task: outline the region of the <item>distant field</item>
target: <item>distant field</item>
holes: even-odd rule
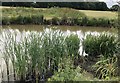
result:
[[[51,19],[53,17],[61,17],[66,14],[67,16],[76,17],[82,17],[80,16],[84,14],[80,14],[83,13],[87,16],[91,18],[94,18],[92,17],[97,18],[107,18],[112,19],[117,18],[117,12],[103,11],[99,11],[85,10],[78,10],[67,8],[22,8],[18,7],[20,8],[10,7],[1,7],[0,5],[0,8],[2,8],[3,13],[2,11],[3,17],[10,17],[19,15],[23,15],[34,14],[45,15],[43,16],[47,19]]]
[[[111,19],[116,18],[117,18],[117,12],[105,11],[98,11],[86,10],[79,10],[79,11],[84,13],[89,17],[101,18],[102,17]]]

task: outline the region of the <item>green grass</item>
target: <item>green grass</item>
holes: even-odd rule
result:
[[[80,18],[81,16],[85,16],[84,13],[82,13],[74,9],[66,8],[49,8],[45,9],[41,8],[37,9],[39,8],[35,9],[37,8],[29,8],[18,7],[14,8],[3,8],[2,11],[3,17],[14,17],[15,15],[15,17],[20,15],[24,16],[33,15],[45,15],[43,16],[47,19],[50,19],[54,17],[56,17],[60,18],[64,16],[65,15],[68,17],[73,17]]]
[[[58,25],[69,25],[74,26],[72,25],[87,26],[94,26],[111,27],[116,27],[117,25],[117,14],[118,13],[114,14],[116,12],[100,11],[78,10],[70,8],[34,8],[18,7],[12,7],[14,8],[10,7],[12,8],[3,8],[2,13],[3,14],[2,17],[2,23],[3,25],[7,24],[5,25],[16,24],[37,24]]]
[[[107,11],[100,11],[86,10],[78,10],[81,12],[85,13],[85,15],[87,15],[89,17],[94,18],[92,17],[97,18],[105,18],[114,19],[118,17],[117,14],[118,16],[117,12]]]
[[[117,12],[105,11],[100,11],[86,10],[79,10],[67,8],[25,8],[21,7],[23,8],[19,7],[14,8],[16,7],[3,7],[2,9],[3,17],[7,17],[5,16],[10,17],[15,16],[22,15],[24,16],[25,14],[25,16],[29,14],[27,13],[31,14],[35,14],[44,15],[45,18],[47,19],[51,19],[53,17],[61,17],[66,14],[68,17],[71,16],[81,17],[81,13],[81,12],[85,14],[82,14],[82,15],[86,14],[85,15],[92,18],[106,18],[113,19],[117,18]]]

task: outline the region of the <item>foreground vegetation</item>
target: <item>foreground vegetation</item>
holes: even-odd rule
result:
[[[9,77],[9,60],[13,61],[12,62],[14,74],[14,79],[17,80],[35,82],[37,83],[41,81],[91,81],[101,81],[99,80],[106,81],[117,81],[118,79],[117,75],[119,71],[116,70],[118,70],[117,59],[117,53],[119,45],[120,42],[116,39],[119,37],[105,33],[101,33],[98,35],[87,35],[85,39],[81,41],[77,34],[71,34],[67,35],[59,30],[55,30],[47,29],[40,33],[38,32],[26,32],[25,34],[23,31],[20,40],[17,40],[17,36],[21,34],[21,33],[10,31],[7,32],[3,31],[3,38],[5,38],[4,43],[5,47],[3,51],[4,57],[5,62],[6,62],[8,73],[8,79]],[[84,56],[79,54],[79,47],[80,43],[83,43],[83,54],[85,51],[88,55],[89,56]]]
[[[109,14],[111,15],[109,16],[114,18],[111,19],[107,18],[107,15],[105,19],[105,16],[104,16],[99,18],[99,16],[94,18],[95,17],[88,16],[88,14],[84,13],[83,11],[79,11],[74,9],[66,8],[56,8],[42,9],[26,8],[3,8],[2,24],[4,25],[15,24],[36,24],[53,25],[71,25],[88,26],[94,26],[109,27],[113,27],[117,26],[117,19],[116,17],[118,16],[111,16],[113,14]],[[98,15],[96,12],[95,15],[92,13],[93,14],[89,14],[95,16]]]

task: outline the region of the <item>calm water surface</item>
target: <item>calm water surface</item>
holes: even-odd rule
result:
[[[10,26],[6,25],[8,26],[5,25],[0,28],[5,29],[9,29],[10,28],[14,30],[15,29],[17,29],[21,31],[25,30],[26,31],[43,31],[43,29],[48,28],[52,28],[56,30],[57,29],[59,29],[63,31],[67,31],[68,30],[73,31],[77,31],[81,30],[83,32],[88,32],[86,31],[95,32],[111,32],[116,33],[117,31],[117,30],[113,28],[103,27],[90,27],[76,26],[56,26],[42,25],[8,25]]]

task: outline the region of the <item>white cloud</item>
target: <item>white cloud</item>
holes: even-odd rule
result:
[[[110,8],[112,5],[117,4],[118,1],[120,1],[120,0],[99,0],[99,1],[103,1],[106,2],[107,6]]]
[[[120,1],[120,0],[100,0],[98,1],[107,2],[116,2]]]

